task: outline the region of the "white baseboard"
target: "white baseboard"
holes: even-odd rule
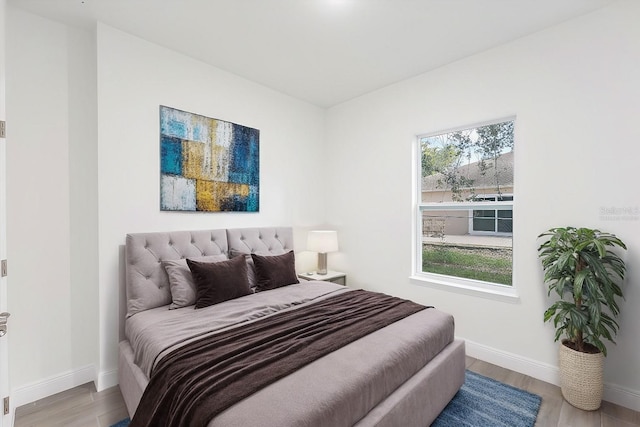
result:
[[[118,384],[118,372],[117,368],[112,370],[99,372],[96,387],[97,391],[101,391],[114,386]]]
[[[548,383],[559,385],[559,371],[557,366],[547,364],[531,359],[526,358],[522,356],[499,350],[471,341],[465,339],[467,356],[479,359],[535,378]]]
[[[467,355],[474,358],[506,368],[510,370],[524,374],[545,382],[560,386],[559,371],[558,367],[530,359],[522,356],[492,348],[469,340],[465,340]],[[617,404],[636,411],[640,411],[640,391],[628,389],[615,384],[604,383],[604,400]]]
[[[94,365],[89,365],[77,369],[69,371],[23,386],[11,390],[11,403],[13,408],[15,408],[72,388],[90,382],[95,382],[96,378],[96,371]]]
[[[633,390],[614,384],[604,383],[604,400],[617,404],[636,411],[640,411],[640,392]]]

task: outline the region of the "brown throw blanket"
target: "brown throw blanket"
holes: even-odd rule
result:
[[[197,340],[171,352],[158,363],[145,390],[130,427],[149,426],[205,426],[218,414],[235,403],[303,366],[368,334],[426,308],[413,302],[382,294],[360,290],[356,290],[336,295],[311,305],[278,314]]]

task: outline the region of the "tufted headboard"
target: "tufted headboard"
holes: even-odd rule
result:
[[[274,228],[249,228],[227,229],[227,237],[230,254],[233,256],[242,253],[246,254],[251,253],[263,254],[267,253],[275,255],[280,255],[293,249],[293,233],[290,227]]]
[[[128,234],[126,238],[125,253],[125,261],[127,317],[141,311],[170,304],[171,296],[168,278],[161,261],[224,254],[231,257],[237,254],[264,253],[281,254],[293,249],[293,233],[291,227],[273,227],[271,228],[247,228],[189,231],[141,233]]]

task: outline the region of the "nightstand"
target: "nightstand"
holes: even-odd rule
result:
[[[315,272],[313,272],[298,274],[298,277],[307,280],[311,280],[326,281],[331,282],[342,285],[346,285],[346,274],[341,272],[333,271],[329,271],[324,275],[320,275]]]

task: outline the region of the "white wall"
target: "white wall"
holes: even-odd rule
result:
[[[97,223],[95,119],[95,82],[90,79],[95,66],[93,37],[89,34],[7,7],[7,159],[7,205],[9,276],[9,307],[11,314],[10,378],[13,389],[24,395],[33,384],[58,378],[98,363],[97,315]]]
[[[640,270],[636,266],[640,249],[640,220],[619,221],[600,219],[600,207],[640,208],[640,193],[634,189],[637,178],[640,99],[640,49],[639,2],[623,1],[603,10],[375,92],[330,109],[327,115],[328,158],[332,158],[328,179],[327,222],[340,229],[341,251],[329,262],[348,273],[350,283],[406,297],[439,307],[455,315],[458,335],[471,341],[470,348],[516,360],[512,365],[547,377],[557,366],[557,345],[553,341],[553,327],[542,323],[543,312],[548,305],[537,254],[537,235],[550,227],[567,225],[595,227],[618,234],[628,245],[626,257],[629,267],[617,346],[610,345],[606,366],[607,397],[640,410],[640,346],[636,345],[640,329]],[[412,150],[416,135],[508,116],[516,115],[514,238],[514,279],[520,298],[518,303],[501,302],[411,284]]]
[[[98,180],[97,137],[97,105],[95,33],[87,33],[80,37],[68,37],[68,60],[69,132],[70,236],[71,324],[73,363],[75,367],[82,366],[83,354],[96,367],[97,351],[99,340],[96,332],[98,325],[98,316],[96,308],[98,301],[98,289],[96,285],[98,278],[98,203],[97,184]]]
[[[118,321],[118,285],[122,280],[122,258],[118,248],[124,244],[126,233],[151,231],[280,225],[292,225],[296,230],[296,247],[304,249],[304,234],[301,229],[321,223],[324,217],[324,203],[320,195],[324,185],[320,176],[322,148],[324,137],[324,110],[296,100],[106,26],[99,24],[97,36],[99,219],[100,358],[100,387],[113,383],[117,363]],[[159,105],[164,105],[260,129],[260,212],[252,214],[230,213],[205,214],[159,212]]]

